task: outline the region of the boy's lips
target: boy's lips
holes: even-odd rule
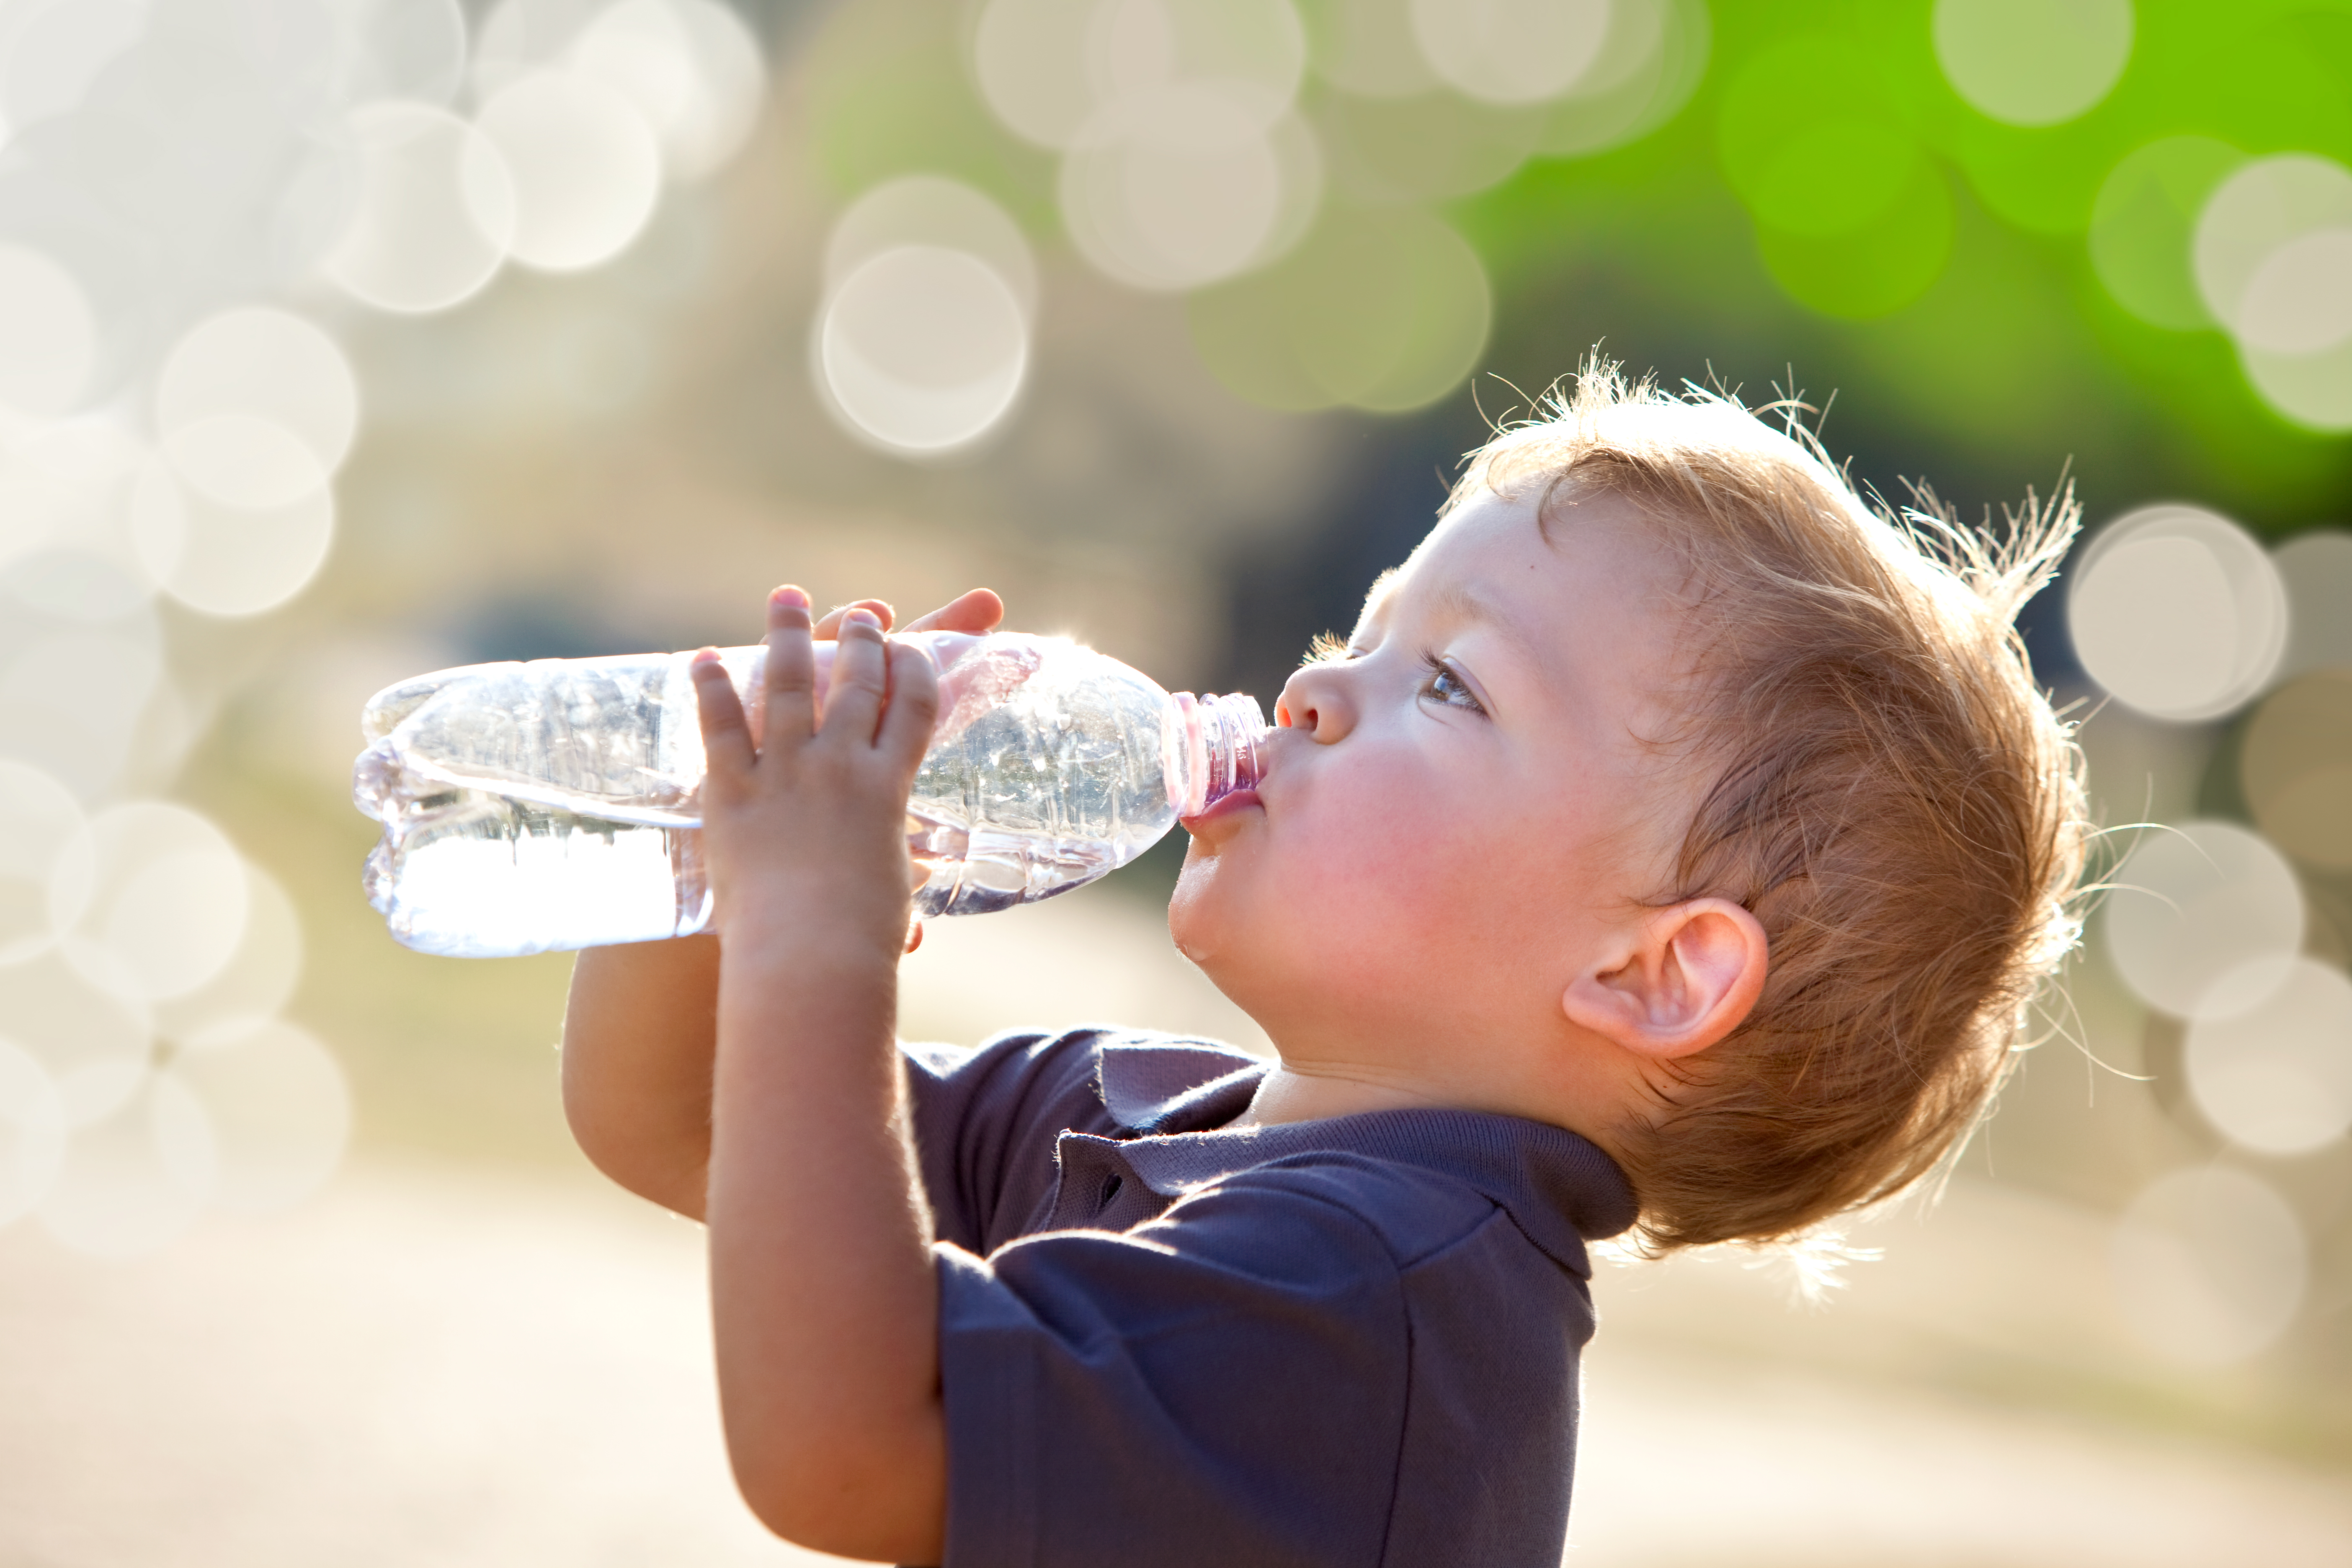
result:
[[[1180,823],[1190,832],[1197,832],[1200,826],[1221,819],[1244,810],[1262,807],[1255,789],[1245,787],[1232,791],[1195,816],[1181,818]]]

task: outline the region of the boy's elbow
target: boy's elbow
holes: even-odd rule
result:
[[[698,1223],[707,1218],[708,1161],[688,1164],[616,1140],[593,1141],[580,1135],[575,1128],[575,1137],[587,1158],[599,1172],[625,1190]]]
[[[604,1098],[584,1090],[567,1074],[562,1083],[562,1100],[567,1126],[577,1146],[596,1170],[624,1189],[698,1222],[704,1217],[708,1165],[707,1156],[698,1161],[681,1158],[679,1150],[656,1144],[628,1120],[613,1116]]]
[[[738,1489],[755,1517],[773,1534],[802,1548],[857,1560],[915,1564],[939,1563],[943,1552],[945,1510],[943,1457],[848,1452],[843,1445],[825,1450],[760,1461],[738,1460],[735,1468]]]
[[[860,1510],[834,1504],[815,1506],[783,1499],[761,1499],[747,1491],[744,1499],[765,1529],[785,1542],[809,1551],[856,1561],[907,1564],[937,1564],[942,1557],[943,1529],[940,1521],[927,1525],[904,1518],[871,1517]]]

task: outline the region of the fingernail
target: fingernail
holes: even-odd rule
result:
[[[873,612],[863,607],[850,609],[845,616],[845,624],[858,624],[874,627],[878,630],[880,626],[879,617]]]
[[[690,668],[698,670],[707,667],[717,666],[720,661],[720,654],[715,647],[704,647],[693,655],[690,663]]]
[[[811,607],[812,601],[805,591],[794,585],[784,585],[777,587],[771,595],[771,604],[805,609]]]

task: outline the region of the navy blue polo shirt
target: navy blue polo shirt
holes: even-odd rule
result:
[[[1267,1064],[1227,1047],[1169,1037],[1087,1029],[1002,1036],[976,1048],[906,1047],[917,1141],[937,1226],[941,1372],[950,1450],[946,1568],[1414,1568],[1433,1563],[1557,1568],[1565,1543],[1579,1396],[1578,1353],[1594,1328],[1585,1240],[1620,1233],[1636,1217],[1632,1191],[1607,1155],[1575,1133],[1520,1118],[1454,1110],[1401,1110],[1238,1130],[1224,1126],[1246,1107]]]

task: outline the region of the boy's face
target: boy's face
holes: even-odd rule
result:
[[[1561,1092],[1562,996],[1573,973],[1636,922],[1665,871],[1670,828],[1688,820],[1687,792],[1650,746],[1672,716],[1661,701],[1676,671],[1679,574],[1648,523],[1618,497],[1559,498],[1549,538],[1537,522],[1534,483],[1515,501],[1488,492],[1457,509],[1370,596],[1344,658],[1308,664],[1285,685],[1259,790],[1187,825],[1194,837],[1170,915],[1176,943],[1266,1029],[1294,1068],[1313,1064],[1433,1090],[1450,1104],[1542,1115]]]

